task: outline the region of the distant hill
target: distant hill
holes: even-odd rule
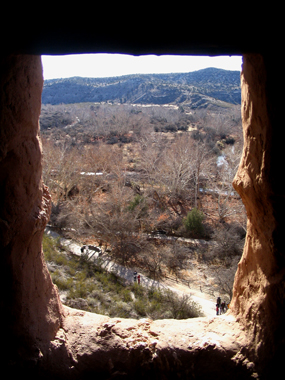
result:
[[[210,104],[214,104],[219,105],[219,102],[225,102],[235,104],[240,104],[241,100],[240,87],[240,71],[230,71],[213,68],[208,68],[203,70],[187,73],[157,74],[141,74],[104,78],[88,78],[76,77],[64,79],[45,80],[42,97],[42,104],[66,104],[88,102],[108,102],[142,104],[186,104],[192,108],[203,108]]]

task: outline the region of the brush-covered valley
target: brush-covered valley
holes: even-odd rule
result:
[[[144,84],[141,104],[134,90],[123,102],[113,98],[96,101],[87,97],[75,97],[74,88],[62,91],[80,102],[74,103],[66,102],[66,96],[51,95],[51,83],[47,83],[49,99],[57,97],[57,104],[50,104],[44,87],[40,126],[43,149],[43,180],[52,197],[52,209],[48,229],[82,247],[82,255],[76,256],[58,239],[45,235],[43,246],[48,267],[64,303],[69,306],[107,315],[128,318],[187,318],[205,315],[196,295],[213,302],[213,317],[215,313],[215,300],[219,296],[228,304],[231,298],[234,275],[242,252],[246,230],[246,215],[242,202],[231,185],[239,164],[243,144],[237,75],[211,75],[202,69],[203,73],[200,88],[198,82],[188,84],[179,77],[178,83],[165,80],[165,97],[163,93],[163,83],[159,82],[159,102],[153,103],[158,91],[156,82]],[[107,260],[131,273],[135,272],[150,280],[147,286],[141,281],[105,269]],[[106,93],[112,93],[106,80],[101,86]],[[214,97],[218,90],[223,93],[223,100]],[[168,96],[170,86],[177,96]]]

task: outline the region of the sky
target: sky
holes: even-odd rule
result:
[[[241,70],[242,56],[217,56],[213,57],[205,56],[187,56],[161,55],[163,56],[149,55],[136,56],[120,54],[82,54],[79,55],[42,56],[43,71],[44,79],[52,79],[65,78],[77,76],[84,77],[108,77],[132,74],[144,74],[185,72],[189,72],[210,67],[214,67],[229,70]]]

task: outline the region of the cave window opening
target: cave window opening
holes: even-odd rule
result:
[[[218,59],[229,57],[213,57],[206,66],[188,66],[189,70],[167,68],[165,56],[139,56],[101,55],[102,71],[94,72],[93,55],[57,56],[42,56],[45,83],[42,95],[42,110],[40,120],[41,137],[43,142],[43,181],[49,188],[53,204],[48,228],[78,242],[77,251],[86,255],[103,258],[108,257],[119,264],[163,282],[163,271],[167,270],[173,278],[212,297],[220,294],[229,302],[232,295],[232,284],[237,265],[242,251],[246,228],[246,215],[241,201],[231,184],[239,163],[243,142],[240,112],[240,89],[238,69],[227,71],[213,67]],[[67,295],[72,280],[65,280],[50,264],[52,277],[59,288],[61,299],[74,307],[95,311],[101,309],[93,299],[93,309],[86,300],[89,293],[86,284],[80,289],[72,290],[74,297],[70,302]],[[208,264],[207,273],[194,272],[197,279],[192,284],[186,262],[194,252],[197,262]],[[186,245],[188,239],[217,242],[215,250],[206,244],[205,248],[196,250]],[[141,60],[141,66],[134,71],[106,71],[107,68],[126,69],[126,57],[131,61]],[[198,209],[201,216],[201,223],[191,224],[191,211]],[[144,72],[150,57],[159,69],[153,66],[149,73]],[[185,241],[185,245],[172,243],[178,237]],[[92,61],[89,68],[81,62],[88,58]],[[135,312],[137,317],[143,317],[138,308]],[[169,60],[176,60],[179,56],[168,56]],[[58,59],[58,64],[51,65],[53,59]],[[73,57],[73,65],[67,62]],[[143,240],[142,236],[152,236]],[[122,309],[122,315],[128,313]]]

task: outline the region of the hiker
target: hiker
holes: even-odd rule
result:
[[[224,313],[225,313],[225,309],[226,305],[224,300],[221,304],[221,312]]]
[[[217,297],[216,310],[216,315],[219,315],[220,314],[221,300],[220,296]]]
[[[221,299],[219,295],[217,298],[217,303],[219,306],[220,308],[221,303]]]
[[[217,302],[216,307],[216,315],[219,315],[219,305]]]
[[[140,286],[140,275],[137,276],[138,283]]]
[[[138,281],[137,280],[137,273],[138,272],[134,271],[134,282]]]

